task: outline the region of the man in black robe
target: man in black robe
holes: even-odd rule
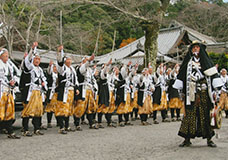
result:
[[[174,84],[173,87],[177,89],[181,89],[185,95],[185,109],[184,116],[178,135],[186,139],[184,141],[179,147],[187,147],[191,145],[190,138],[200,137],[207,138],[207,145],[210,147],[216,147],[216,144],[210,139],[214,136],[214,132],[211,126],[210,119],[210,111],[214,105],[214,97],[216,92],[222,85],[221,79],[218,76],[217,68],[213,64],[212,60],[209,57],[206,51],[206,46],[198,42],[193,42],[190,46],[187,54],[180,68],[180,71]]]

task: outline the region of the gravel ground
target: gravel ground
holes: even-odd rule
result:
[[[58,128],[54,127],[45,131],[45,136],[22,137],[18,140],[8,139],[6,135],[0,133],[0,160],[29,160],[33,159],[38,160],[66,160],[76,159],[79,160],[107,160],[111,159],[138,160],[149,160],[153,159],[160,160],[197,160],[208,160],[213,159],[224,160],[228,160],[228,119],[223,119],[223,125],[221,129],[217,131],[218,138],[214,138],[214,142],[219,146],[216,148],[209,148],[206,144],[206,140],[199,139],[199,138],[192,140],[193,145],[188,148],[181,148],[177,146],[184,140],[176,135],[180,126],[180,122],[162,123],[157,125],[153,124],[150,126],[141,126],[139,120],[133,122],[135,126],[131,126],[112,128],[105,127],[105,129],[94,130],[88,129],[88,125],[83,125],[83,132],[71,132],[66,135],[62,135],[58,134]],[[17,133],[20,134],[21,121],[19,118],[14,125]],[[46,116],[44,116],[43,123],[46,124]],[[116,121],[118,116],[113,116]],[[152,122],[152,118],[147,121]],[[31,122],[30,124],[30,129],[32,130]],[[73,126],[71,118],[71,126]],[[158,121],[161,121],[160,116]],[[105,121],[103,126],[106,126]]]

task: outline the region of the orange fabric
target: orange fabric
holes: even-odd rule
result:
[[[54,94],[50,102],[51,103],[48,103],[45,109],[46,112],[50,113],[51,112],[55,112],[55,109],[57,105],[57,93],[54,93]]]
[[[142,107],[139,106],[138,108],[139,110],[138,109],[138,114],[149,114],[153,112],[153,108],[151,96],[148,95],[145,99]]]
[[[1,98],[0,103],[0,120],[3,121],[3,120],[6,121],[10,120],[15,119],[15,113],[14,100],[12,94],[8,94],[4,92]]]
[[[22,117],[41,117],[43,114],[44,109],[42,99],[41,92],[38,90],[33,90],[28,104],[23,104],[24,108],[22,112]]]
[[[117,114],[124,114],[128,113],[128,109],[130,106],[130,93],[127,93],[127,96],[126,101],[124,104],[123,102],[118,106],[117,110]]]
[[[67,102],[65,103],[61,101],[57,101],[57,104],[55,110],[55,116],[63,116],[67,117],[72,115],[73,113],[73,109],[74,95],[74,91],[72,90],[71,89],[68,93]]]
[[[109,106],[105,106],[103,103],[101,106],[100,104],[97,110],[97,113],[104,113],[104,114],[108,113],[109,109]]]
[[[128,109],[128,113],[134,112],[133,111],[134,108],[138,108],[137,100],[138,98],[138,93],[136,92],[134,93],[134,97],[133,101],[130,102],[130,105]]]
[[[109,109],[108,113],[113,113],[116,109],[115,103],[115,99],[114,92],[110,92],[110,98]]]
[[[219,105],[221,108],[222,109],[228,110],[228,97],[227,93],[223,92],[222,92],[220,96]]]
[[[161,101],[160,105],[154,103],[153,106],[153,111],[158,111],[167,109],[168,105],[167,106],[167,101],[166,92],[164,91],[163,90],[162,95]]]
[[[172,98],[169,102],[169,108],[180,109],[184,106],[184,102],[179,98]]]
[[[78,100],[75,105],[74,110],[73,112],[76,117],[79,118],[84,114],[87,109],[87,111],[88,114],[95,113],[96,113],[97,109],[97,101],[98,103],[97,99],[95,102],[92,90],[86,90],[86,94],[84,102],[83,100]]]

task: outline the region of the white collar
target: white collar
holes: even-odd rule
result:
[[[193,57],[195,62],[199,62],[200,58],[196,58],[195,56]]]

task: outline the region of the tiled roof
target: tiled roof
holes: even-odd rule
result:
[[[176,28],[162,29],[161,29],[159,34],[158,37],[158,53],[160,53],[159,55],[163,56],[168,54],[169,50],[171,49],[178,39],[182,32],[182,27],[174,27]],[[143,36],[143,37],[131,43],[126,46],[116,50],[110,53],[97,57],[96,58],[99,62],[99,64],[105,63],[109,61],[110,58],[114,59],[113,60],[113,61],[117,60],[118,61],[124,58],[129,56],[130,54],[136,50],[137,50],[137,44],[141,43],[143,45],[145,42],[145,36]]]
[[[43,50],[38,49],[37,51],[40,55],[41,59],[41,63],[48,63],[51,61],[49,60],[56,61],[56,53],[55,51],[51,51]],[[74,63],[80,63],[80,62],[84,56],[80,55],[73,54],[67,53],[65,53],[65,54],[70,56],[72,59]],[[12,55],[13,59],[20,61],[23,59],[24,53],[19,51],[13,51]]]

